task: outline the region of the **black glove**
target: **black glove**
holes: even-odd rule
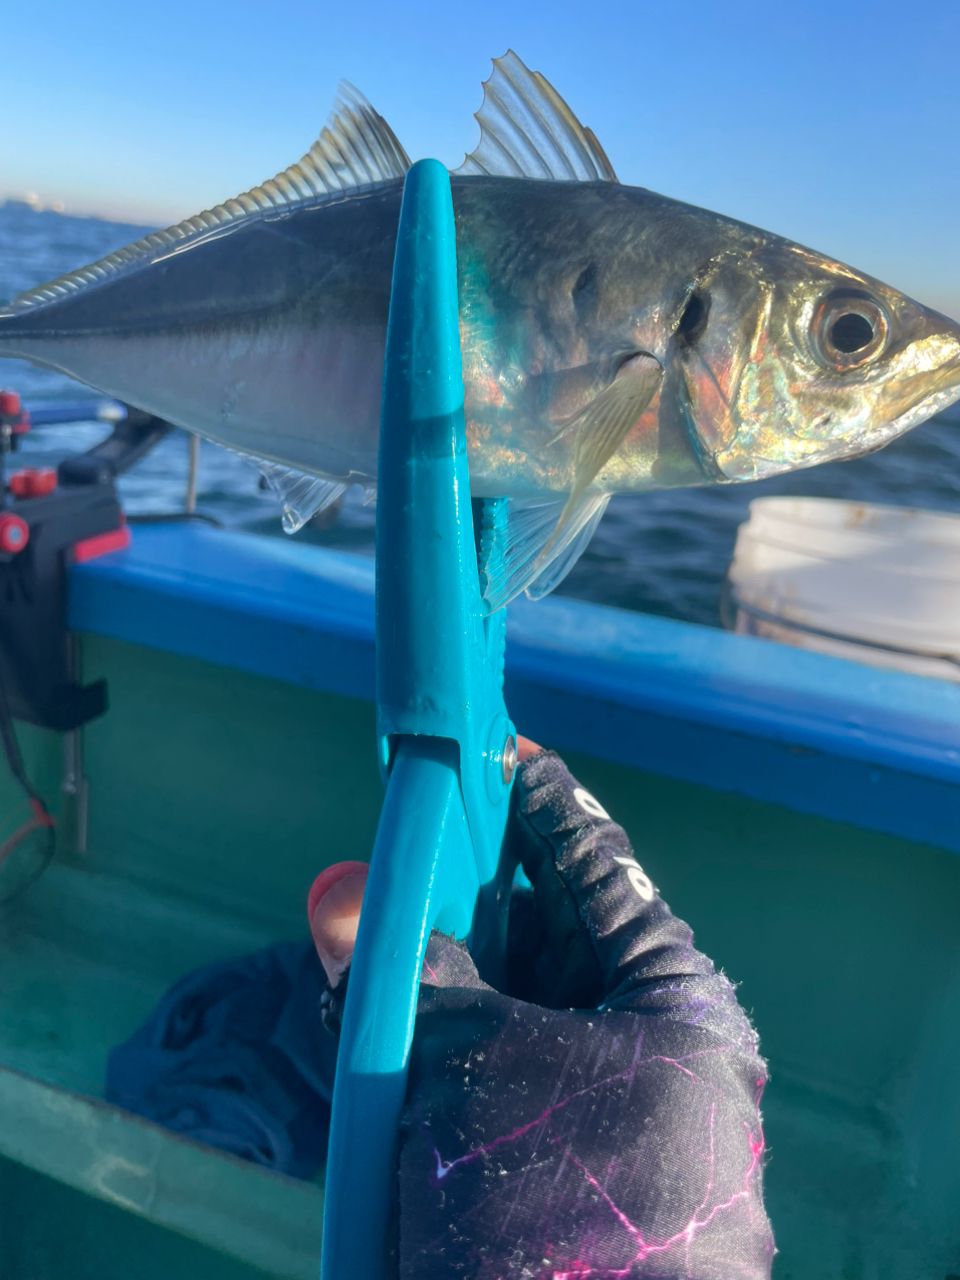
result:
[[[760,1280],[769,1276],[774,1248],[762,1198],[763,1142],[759,1101],[767,1077],[753,1030],[727,979],[693,945],[691,930],[673,916],[634,857],[627,837],[550,751],[541,753],[519,768],[508,838],[534,889],[520,896],[511,920],[510,996],[483,984],[464,945],[435,932],[427,946],[401,1140],[397,1253],[400,1280],[624,1280],[628,1277]]]

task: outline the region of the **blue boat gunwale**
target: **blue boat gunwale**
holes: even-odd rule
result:
[[[516,723],[551,744],[652,772],[960,851],[960,685],[889,671],[719,630],[555,596],[535,603],[518,600],[508,616],[507,700]],[[137,526],[129,549],[71,568],[68,617],[72,628],[316,689],[371,700],[374,690],[374,568],[368,557],[186,522]]]

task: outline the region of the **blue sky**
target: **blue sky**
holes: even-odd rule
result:
[[[960,0],[846,0],[841,4],[815,0],[694,0],[628,4],[486,0],[483,5],[369,0],[333,4],[304,0],[167,0],[153,7],[117,0],[32,0],[5,10],[0,197],[35,191],[45,200],[63,199],[68,209],[150,222],[170,222],[243,190],[301,155],[320,129],[342,76],[357,84],[389,120],[410,153],[457,164],[477,138],[472,118],[491,57],[512,46],[531,67],[543,71],[603,142],[622,180],[742,218],[845,260],[960,317]]]

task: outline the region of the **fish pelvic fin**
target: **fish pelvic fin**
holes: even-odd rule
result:
[[[618,181],[610,160],[592,131],[580,123],[565,101],[540,72],[531,72],[512,49],[494,61],[491,76],[483,85],[483,101],[475,117],[481,129],[480,142],[455,172],[464,175],[484,175],[572,181]]]
[[[493,528],[484,530],[480,540],[481,591],[487,609],[494,613],[524,591],[531,598],[539,598],[554,589],[570,571],[588,544],[609,502],[609,494],[589,493],[571,505],[566,495],[499,499],[496,504],[501,508]]]
[[[19,295],[7,306],[10,315],[57,300],[86,287],[96,285],[130,267],[162,258],[201,238],[226,230],[248,219],[283,210],[322,197],[403,176],[412,163],[390,126],[355,88],[343,82],[330,119],[310,149],[298,161],[248,191],[166,229],[152,233],[91,264]]]

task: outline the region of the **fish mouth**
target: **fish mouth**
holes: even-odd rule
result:
[[[922,398],[892,421],[885,436],[891,439],[911,429],[945,410],[960,400],[960,354],[955,361],[943,371],[946,385],[942,385]]]
[[[957,343],[957,356],[941,366],[931,380],[930,372],[922,375],[929,385],[933,380],[933,388],[912,402],[908,394],[900,397],[901,405],[906,401],[907,407],[893,417],[859,432],[852,439],[856,443],[831,450],[812,447],[807,455],[800,454],[787,461],[781,456],[769,456],[761,452],[727,450],[727,455],[719,455],[716,460],[721,479],[727,482],[754,481],[843,459],[853,459],[871,454],[885,447],[901,436],[960,401],[960,343]]]

